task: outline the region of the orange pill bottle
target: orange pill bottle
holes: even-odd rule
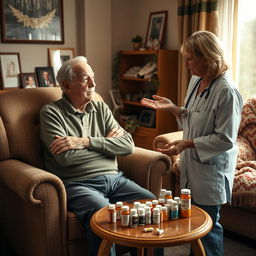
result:
[[[191,215],[191,193],[190,189],[181,189],[181,193],[180,198],[181,201],[180,210],[181,217],[190,217]]]

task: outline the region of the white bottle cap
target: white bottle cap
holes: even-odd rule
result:
[[[190,194],[191,193],[190,189],[181,189],[181,194]]]
[[[110,204],[108,208],[111,210],[114,210],[115,208],[115,204]]]
[[[122,207],[123,206],[123,202],[119,201],[117,202],[116,203],[116,207]]]

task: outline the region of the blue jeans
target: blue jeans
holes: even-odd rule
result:
[[[89,251],[89,255],[95,256],[97,254],[99,246],[100,246],[101,240],[97,235],[93,233],[89,226],[89,222],[92,215],[98,210],[112,203],[116,203],[118,201],[130,201],[142,199],[156,199],[155,195],[149,191],[141,187],[134,182],[124,177],[123,173],[119,172],[118,174],[108,175],[103,175],[82,181],[63,182],[66,188],[67,198],[67,202],[68,210],[76,213],[79,220],[83,222],[85,228],[88,241]],[[111,249],[110,255],[113,256],[115,255],[115,250],[114,245]]]
[[[218,221],[219,221],[220,215],[219,213],[221,208],[221,205],[200,205],[194,202],[192,202],[194,205],[199,207],[208,213],[212,219],[213,223],[213,226],[210,232],[205,236],[201,238],[206,254],[206,256],[223,256],[224,254],[223,241],[223,229],[221,225]]]

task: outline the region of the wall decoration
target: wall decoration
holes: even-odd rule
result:
[[[75,57],[75,49],[73,48],[48,48],[49,65],[53,67],[53,69],[55,77],[56,78],[58,70],[64,62]]]
[[[1,13],[2,35],[2,43],[29,43],[64,44],[63,16],[63,0],[1,0]]]
[[[20,56],[19,53],[0,53],[0,83],[1,89],[15,88],[19,88],[20,82],[19,76],[21,72]]]
[[[52,67],[36,67],[35,70],[35,74],[36,72],[39,87],[54,87],[55,85],[55,79],[53,69]]]
[[[112,89],[108,92],[110,92],[110,95],[114,106],[113,110],[113,114],[115,117],[116,112],[124,107],[122,99],[120,93],[118,89]]]
[[[150,13],[148,26],[147,31],[145,44],[145,48],[155,50],[157,50],[163,46],[165,34],[166,32],[166,27],[168,15],[168,11],[161,11],[159,12],[154,12]]]
[[[24,88],[34,88],[38,87],[38,85],[36,75],[35,73],[22,73],[20,74],[21,80],[21,87]]]

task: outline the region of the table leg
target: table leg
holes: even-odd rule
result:
[[[112,247],[113,243],[113,242],[108,241],[104,239],[103,239],[100,245],[98,252],[98,256],[102,256],[109,255],[111,247]]]
[[[144,256],[144,248],[137,248],[137,255],[140,256]]]
[[[202,243],[200,239],[198,239],[196,240],[191,243],[191,247],[193,252],[195,256],[206,256],[204,248]]]

